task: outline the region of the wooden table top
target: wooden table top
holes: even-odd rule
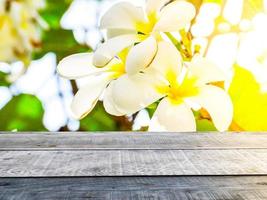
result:
[[[1,133],[0,138],[0,200],[11,199],[27,200],[36,199],[103,199],[126,200],[131,199],[135,200],[147,199],[152,200],[179,199],[183,200],[192,199],[206,200],[211,199],[226,200],[241,200],[246,199],[250,200],[267,199],[267,133],[19,133]]]

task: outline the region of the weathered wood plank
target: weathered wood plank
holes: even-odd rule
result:
[[[11,178],[4,178],[0,179],[0,200],[31,200],[35,199],[42,200],[68,199],[72,199],[117,200],[170,200],[174,199],[179,200],[263,200],[267,199],[267,176],[246,176],[242,177],[238,176],[232,177],[205,177],[200,177],[108,177],[92,178],[88,177],[82,178]]]
[[[228,175],[267,174],[267,150],[261,149],[240,149],[236,150],[99,150],[67,151],[0,151],[0,177],[35,177],[58,176],[132,176],[167,175]]]
[[[267,149],[267,133],[207,133],[203,134],[187,133],[115,133],[63,133],[59,134],[49,133],[39,133],[29,134],[26,133],[22,134],[0,134],[0,151],[11,150],[39,149],[44,150],[55,150],[60,149],[64,150],[83,149],[219,149],[257,148]]]
[[[168,200],[172,199],[191,200],[256,200],[267,199],[267,133],[218,134],[212,133],[199,134],[187,133],[80,133],[35,134],[26,133],[22,134],[0,134],[0,178],[0,200],[11,199],[27,200],[36,199],[88,199],[143,200],[147,199]]]

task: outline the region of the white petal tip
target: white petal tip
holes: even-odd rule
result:
[[[74,54],[69,56],[65,58],[60,61],[57,67],[57,71],[59,75],[65,78],[71,79],[75,79],[80,78],[87,76],[96,72],[96,68],[93,66],[92,61],[92,53],[81,53],[77,54]]]
[[[75,97],[71,105],[71,109],[73,118],[77,120],[82,120],[84,118],[92,111],[95,106],[97,102],[97,99],[96,101],[95,103],[94,101],[90,108],[84,109],[83,109],[81,105],[78,104],[77,100],[75,100]]]
[[[70,56],[68,57],[67,57],[61,60],[57,66],[56,71],[57,69],[57,72],[61,77],[69,79],[73,79],[73,78],[70,73],[68,69],[68,61],[71,56]]]

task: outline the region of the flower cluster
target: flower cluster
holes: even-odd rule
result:
[[[31,52],[36,48],[40,46],[41,34],[41,29],[47,26],[46,24],[38,14],[38,10],[44,7],[46,1],[42,0],[0,0],[0,38],[6,38],[0,41],[0,60],[6,62],[10,62],[14,61],[19,60],[26,62],[29,60]]]
[[[204,110],[208,114],[216,128],[220,131],[226,131],[232,122],[233,108],[231,100],[227,92],[216,83],[225,81],[225,77],[222,71],[211,62],[199,54],[196,46],[193,51],[187,29],[195,16],[196,12],[194,6],[186,1],[152,0],[147,0],[146,7],[142,8],[127,2],[120,2],[109,9],[103,16],[100,22],[100,28],[106,30],[107,40],[93,53],[88,53],[72,55],[62,60],[58,66],[58,71],[61,76],[71,79],[90,77],[89,83],[81,88],[75,96],[71,106],[74,115],[80,119],[87,115],[94,107],[99,99],[103,96],[103,102],[106,112],[116,116],[131,115],[145,108],[154,103],[159,103],[150,123],[148,131],[196,131],[195,111]],[[173,37],[174,32],[179,33],[180,40]]]

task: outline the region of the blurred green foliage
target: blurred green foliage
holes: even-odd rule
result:
[[[0,71],[0,86],[10,86],[10,83],[7,79],[8,73],[7,73]]]
[[[40,51],[36,52],[34,58],[36,59],[40,58],[49,52],[54,52],[57,56],[57,60],[59,61],[65,57],[72,54],[82,52],[88,51],[90,49],[86,46],[84,46],[77,43],[74,38],[73,35],[72,31],[68,30],[64,30],[59,28],[55,29],[51,29],[43,34],[43,42]]]
[[[117,125],[114,119],[108,114],[106,112],[104,108],[102,103],[99,102],[96,107],[93,111],[92,113],[82,120],[81,119],[80,129],[86,131],[104,131],[117,130]]]
[[[44,110],[41,103],[38,99],[38,98],[32,95],[22,94],[21,95],[13,97],[4,108],[0,110],[0,130],[10,131],[14,130],[21,131],[27,131],[31,130],[40,131],[44,131],[46,130],[43,124],[42,120],[44,112]]]
[[[50,28],[53,29],[58,29],[60,26],[60,20],[63,15],[67,9],[70,5],[72,1],[73,0],[60,0],[60,4],[59,2],[55,2],[55,0],[46,0],[46,9],[45,9],[40,13],[44,20],[48,23]]]
[[[41,49],[34,54],[34,60],[40,58],[49,52],[54,52],[57,56],[58,61],[69,55],[76,53],[88,51],[90,50],[87,46],[79,44],[76,41],[71,30],[65,30],[61,28],[60,24],[60,20],[72,1],[73,0],[61,0],[60,3],[57,3],[53,0],[46,0],[47,4],[46,8],[41,13],[41,15],[48,24],[49,25],[49,29],[43,33],[42,44]]]
[[[58,61],[67,56],[74,53],[82,52],[90,50],[88,47],[77,43],[74,38],[71,30],[63,30],[60,26],[60,20],[72,1],[73,0],[61,0],[60,3],[53,0],[47,0],[47,5],[45,9],[41,11],[41,15],[46,22],[49,26],[49,29],[43,32],[42,37],[42,42],[41,46],[38,51],[34,52],[33,59],[38,59],[42,57],[49,52],[56,53]],[[11,131],[11,130],[24,131],[42,131],[46,130],[44,126],[42,121],[44,113],[44,110],[40,101],[37,97],[31,95],[24,94],[17,96],[13,97],[11,101],[3,108],[0,111],[0,130]],[[7,80],[7,75],[9,74],[0,71],[0,86],[5,86],[9,88],[10,84]],[[85,130],[89,130],[89,127],[85,126]]]
[[[201,132],[216,131],[216,129],[212,122],[210,120],[204,119],[199,119],[201,120],[197,120],[196,123],[197,127],[197,131]]]

